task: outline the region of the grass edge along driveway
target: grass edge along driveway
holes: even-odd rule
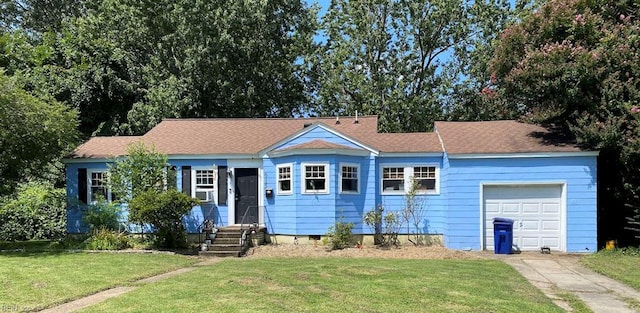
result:
[[[136,280],[188,266],[196,262],[197,258],[166,254],[98,253],[76,252],[6,252],[0,254],[0,311],[34,311],[80,298],[112,287],[130,284]]]
[[[136,290],[88,308],[81,312],[314,312],[564,312],[508,265],[497,260],[412,260],[390,259],[326,258],[263,258],[259,259],[230,259],[178,276],[152,284],[142,285]]]

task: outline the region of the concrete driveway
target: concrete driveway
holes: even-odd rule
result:
[[[581,255],[575,254],[565,254],[555,252],[551,254],[542,254],[538,252],[525,252],[520,254],[504,255],[491,254],[492,258],[499,259],[510,265],[519,272],[535,286],[541,290],[559,306],[570,312],[572,311],[569,305],[558,296],[559,293],[570,292],[577,296],[588,305],[591,310],[596,313],[603,312],[615,312],[619,313],[638,312],[628,306],[625,300],[631,298],[640,302],[640,292],[617,281],[596,273],[580,264]]]

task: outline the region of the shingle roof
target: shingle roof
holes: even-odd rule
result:
[[[544,127],[509,120],[502,121],[462,122],[436,122],[434,127],[443,140],[445,151],[449,154],[496,154],[519,153],[554,152],[578,152],[582,150],[573,141]]]
[[[320,123],[327,128],[368,147],[383,153],[442,153],[444,148],[448,154],[492,154],[554,152],[577,152],[582,151],[575,143],[543,127],[512,121],[454,122],[435,122],[436,132],[426,133],[377,133],[377,116],[358,117],[358,124],[354,117],[341,117],[337,124],[335,118],[279,119],[260,118],[252,119],[168,119],[163,121],[143,136],[93,137],[70,154],[67,158],[107,158],[126,154],[128,144],[140,141],[148,145],[154,145],[157,151],[170,155],[220,155],[224,154],[255,155],[302,132],[305,128]],[[349,147],[334,144],[321,140],[314,140],[288,149],[345,149]]]
[[[126,150],[128,145],[142,140],[142,136],[115,136],[113,137],[94,137],[78,147],[67,157],[70,158],[108,158],[126,154]]]
[[[330,129],[369,147],[384,152],[443,152],[435,134],[431,133],[391,134],[381,134],[377,132],[377,116],[361,116],[357,120],[353,117],[341,117],[338,124],[335,118],[299,118],[279,119],[267,118],[245,119],[166,119],[143,136],[137,137],[94,137],[76,149],[67,158],[102,158],[126,154],[127,143],[140,140],[149,145],[153,144],[157,151],[170,155],[203,155],[226,154],[256,154],[302,131],[306,127],[320,122]],[[135,138],[122,145],[122,140],[113,138]]]
[[[325,140],[315,139],[315,140],[284,148],[279,149],[275,150],[280,152],[285,151],[299,150],[308,149],[314,150],[325,149],[330,149],[353,150],[360,150],[355,148],[326,141]]]

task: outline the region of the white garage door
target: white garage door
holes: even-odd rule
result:
[[[505,186],[484,186],[483,190],[485,217],[484,221],[485,237],[485,249],[494,250],[493,218],[499,217],[514,219],[513,241],[514,247],[521,250],[538,250],[543,246],[547,246],[554,250],[561,250],[561,243],[562,185],[509,185]]]

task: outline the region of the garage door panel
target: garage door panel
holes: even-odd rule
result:
[[[555,220],[546,220],[548,221],[543,220],[541,224],[542,224],[541,230],[544,231],[555,231],[559,232],[560,230],[560,225],[559,221]]]
[[[504,214],[518,214],[520,211],[520,204],[518,203],[503,203],[501,206],[501,212]]]
[[[561,246],[561,203],[562,185],[518,185],[514,186],[485,186],[483,190],[485,213],[485,247],[493,250],[493,217],[500,217],[514,219],[513,241],[515,246],[522,250],[537,250],[542,246],[548,246],[554,250],[559,250]]]
[[[540,221],[538,220],[521,220],[520,223],[521,227],[517,227],[520,225],[514,225],[514,230],[519,231],[531,231],[538,232],[540,229]]]
[[[542,206],[542,212],[545,214],[559,214],[560,212],[560,207],[559,203],[543,203]]]
[[[545,237],[541,238],[542,242],[541,241],[542,246],[547,246],[555,250],[560,250],[560,242],[558,238],[556,237]]]
[[[522,206],[522,213],[525,214],[539,214],[540,212],[540,207],[539,203],[523,203]]]
[[[487,202],[485,206],[487,215],[488,214],[492,214],[496,213],[496,214],[500,212],[500,205],[499,203],[495,203]]]

